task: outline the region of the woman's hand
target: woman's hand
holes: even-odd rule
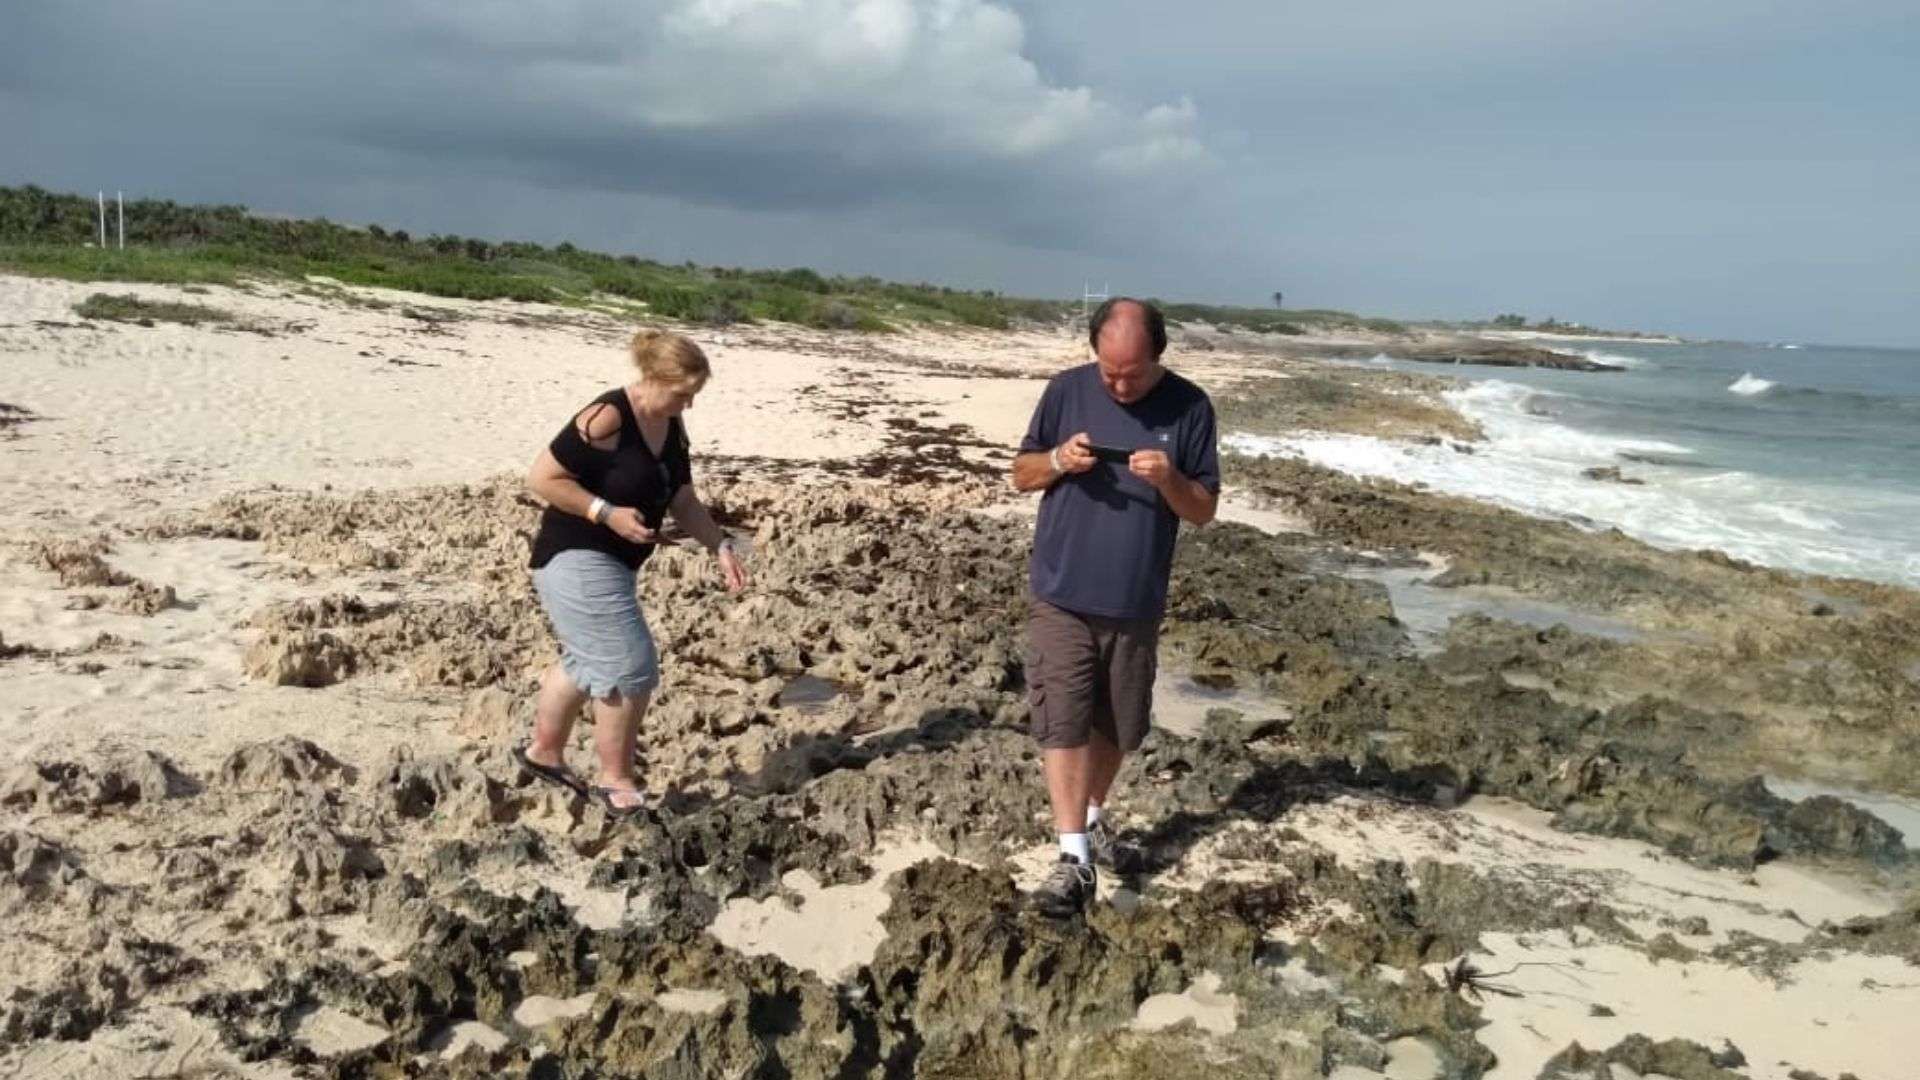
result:
[[[658,539],[657,533],[646,526],[643,519],[638,511],[629,507],[616,507],[609,512],[604,520],[603,524],[624,539],[637,544],[655,543]]]
[[[721,544],[719,551],[715,553],[720,558],[720,580],[727,582],[727,592],[736,593],[747,587],[747,582],[753,580],[752,575],[747,573],[747,565],[740,557],[740,553],[734,550],[732,544]]]

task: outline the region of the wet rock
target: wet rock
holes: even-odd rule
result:
[[[248,676],[276,685],[317,688],[331,685],[352,674],[356,667],[356,655],[346,644],[331,633],[323,631],[293,631],[284,633],[267,633],[250,647],[245,658],[245,668]]]
[[[1747,1080],[1743,1074],[1732,1071],[1733,1067],[1744,1064],[1744,1058],[1735,1053],[1736,1061],[1690,1041],[1677,1039],[1656,1042],[1642,1035],[1632,1035],[1613,1047],[1601,1052],[1587,1051],[1576,1043],[1553,1058],[1542,1069],[1538,1080],[1618,1080],[1612,1066],[1617,1064],[1640,1074],[1654,1074],[1680,1080]]]
[[[1697,960],[1700,956],[1699,952],[1681,943],[1670,933],[1661,933],[1646,943],[1647,956],[1655,960],[1669,960],[1685,963]]]
[[[1693,568],[1685,574],[1645,546],[1619,535],[1586,532],[1567,523],[1528,517],[1481,502],[1420,491],[1387,481],[1357,479],[1300,461],[1272,458],[1233,460],[1231,467],[1236,480],[1305,518],[1317,534],[1370,550],[1428,551],[1448,553],[1453,563],[1436,585],[1497,584],[1583,606],[1609,610],[1643,599],[1654,603],[1708,606],[1728,600],[1728,584]]]
[[[1643,485],[1644,481],[1637,478],[1624,476],[1618,466],[1597,466],[1584,469],[1581,475],[1587,479],[1631,485]]]
[[[502,835],[493,833],[480,842],[457,839],[437,845],[431,857],[434,876],[445,879],[461,877],[479,867],[489,867],[508,872],[551,863],[547,842],[542,835],[519,825]]]
[[[1912,897],[1900,908],[1884,916],[1854,918],[1838,925],[1827,924],[1820,927],[1819,940],[1841,946],[1877,954],[1899,956],[1920,967],[1920,897]]]
[[[1216,395],[1222,430],[1286,436],[1303,430],[1358,434],[1389,438],[1402,434],[1439,441],[1441,436],[1473,441],[1483,437],[1477,424],[1434,400],[1447,383],[1421,375],[1379,372],[1368,378],[1347,378],[1313,365],[1272,384],[1256,384],[1251,392]]]
[[[1715,753],[1716,764],[1780,753],[1752,736],[1771,722],[1806,728],[1828,756],[1874,763],[1903,760],[1920,734],[1920,684],[1905,674],[1920,662],[1920,596],[1864,582],[1795,576],[1710,553],[1661,552],[1612,530],[1594,531],[1383,481],[1360,480],[1294,460],[1234,458],[1227,467],[1237,482],[1310,524],[1318,538],[1299,542],[1343,545],[1373,551],[1424,551],[1446,555],[1449,569],[1431,582],[1436,586],[1490,585],[1600,614],[1617,613],[1640,625],[1671,629],[1672,637],[1564,656],[1545,646],[1537,659],[1517,640],[1507,665],[1548,682],[1564,696],[1605,702],[1646,693],[1723,717],[1704,732],[1728,753]],[[1904,792],[1911,780],[1892,767],[1877,766],[1874,783]],[[1839,619],[1808,614],[1809,589],[1849,617]]]
[[[1584,372],[1618,372],[1625,368],[1594,360],[1584,355],[1557,351],[1522,342],[1473,337],[1412,339],[1394,342],[1386,349],[1395,359],[1438,364],[1470,364],[1501,367],[1532,367]],[[1335,345],[1315,344],[1314,355],[1368,359],[1382,351],[1380,345]]]
[[[1798,801],[1786,810],[1775,831],[1775,845],[1782,853],[1847,853],[1883,865],[1892,865],[1907,859],[1906,841],[1901,832],[1872,814],[1843,799],[1822,795]]]
[[[4,636],[0,634],[0,660],[10,659],[18,656],[38,654],[40,651],[31,646],[17,643],[9,644],[5,641]]]

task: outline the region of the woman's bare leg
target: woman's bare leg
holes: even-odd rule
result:
[[[595,745],[599,763],[599,785],[617,789],[632,789],[640,786],[634,772],[638,729],[651,695],[621,695],[616,693],[594,702],[595,723]],[[624,807],[637,804],[643,800],[636,794],[611,794],[614,805]]]
[[[557,766],[564,763],[567,743],[573,724],[587,695],[572,682],[558,662],[544,672],[536,699],[536,712],[533,736],[527,752],[528,759],[545,766]]]

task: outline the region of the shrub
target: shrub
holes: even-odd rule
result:
[[[847,330],[862,329],[868,317],[861,311],[841,301],[833,300],[816,308],[810,323],[826,329]]]
[[[83,318],[133,323],[149,327],[158,322],[169,322],[192,325],[210,322],[226,322],[234,319],[230,313],[197,304],[147,301],[130,294],[95,293],[73,307],[74,312]]]
[[[724,297],[715,297],[708,301],[703,321],[712,326],[724,326],[751,320],[748,312],[734,301]]]
[[[236,205],[186,206],[163,200],[136,200],[127,204],[127,251],[95,249],[98,228],[93,197],[54,193],[32,186],[0,189],[0,269],[89,281],[217,282],[234,286],[247,277],[291,278],[317,273],[358,284],[462,298],[587,303],[594,292],[646,303],[655,317],[713,323],[765,318],[835,329],[886,330],[891,322],[945,323],[999,329],[1020,320],[1055,324],[1080,316],[1080,302],[1010,297],[996,291],[826,275],[807,267],[761,270],[664,264],[633,255],[608,255],[580,249],[570,242],[554,245],[437,235],[415,241],[405,230],[257,216]],[[1401,324],[1333,311],[1304,311],[1178,303],[1163,305],[1170,319],[1288,334],[1326,327],[1399,331]]]

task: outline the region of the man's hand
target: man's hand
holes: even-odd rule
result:
[[[643,519],[638,511],[629,507],[616,507],[605,518],[604,524],[622,538],[636,544],[655,543],[658,539],[657,534],[646,526]]]
[[[1063,473],[1070,474],[1078,474],[1087,472],[1097,463],[1097,459],[1090,450],[1091,440],[1087,433],[1081,432],[1072,436],[1057,448],[1054,454],[1054,459]]]
[[[1217,512],[1218,496],[1204,485],[1188,477],[1174,468],[1166,452],[1155,450],[1138,450],[1129,457],[1129,471],[1152,486],[1178,518],[1195,525],[1203,525],[1213,520]]]
[[[1169,483],[1180,475],[1174,470],[1166,452],[1157,450],[1138,450],[1131,455],[1128,463],[1129,471],[1155,488],[1163,491]]]
[[[723,581],[730,593],[738,593],[744,590],[750,581],[750,576],[743,562],[731,544],[723,544],[716,553]]]

